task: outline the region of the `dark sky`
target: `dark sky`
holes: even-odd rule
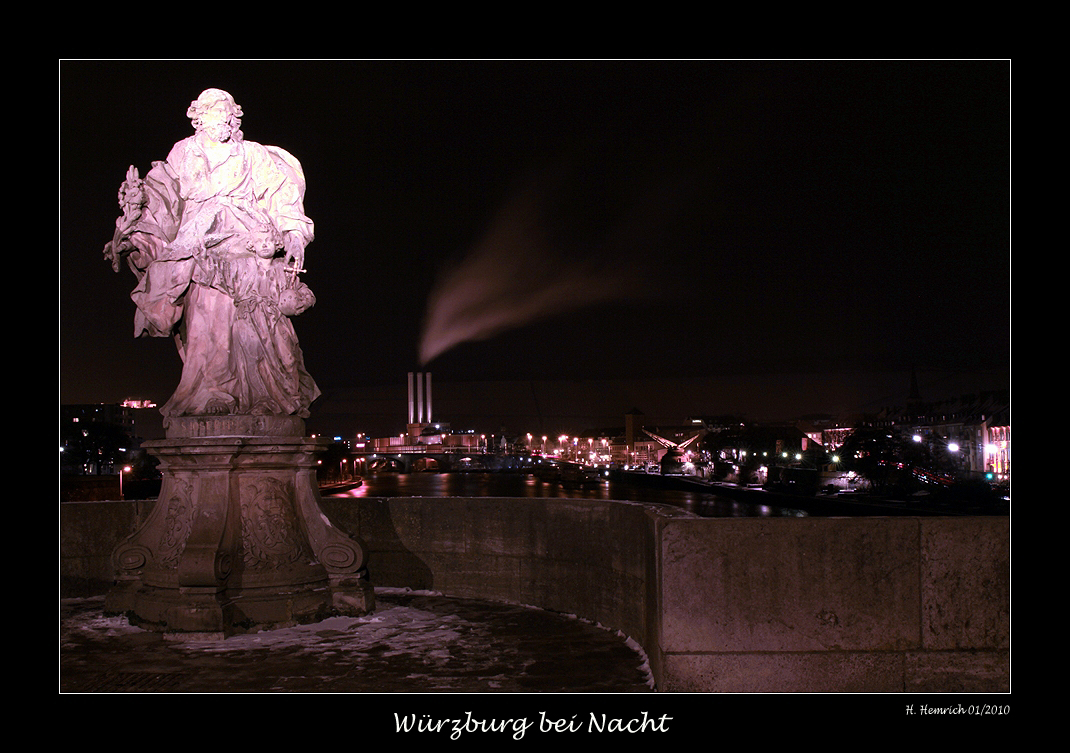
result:
[[[244,62],[66,61],[59,63],[60,349],[61,403],[110,402],[134,395],[165,401],[178,382],[181,363],[169,339],[133,339],[132,273],[114,274],[101,255],[119,212],[115,194],[129,164],[144,173],[192,130],[184,111],[208,86],[228,90],[242,107],[245,139],[285,147],[302,162],[307,180],[306,211],[316,224],[316,240],[307,248],[305,280],[317,296],[317,306],[294,320],[308,369],[326,392],[375,384],[403,384],[406,371],[427,369],[437,381],[682,378],[833,372],[932,373],[1010,371],[1009,165],[1010,67],[1007,61],[593,62],[416,61]]]

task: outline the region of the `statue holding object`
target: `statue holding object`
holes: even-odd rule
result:
[[[116,272],[123,257],[139,281],[131,296],[136,306],[135,336],[174,336],[184,365],[177,391],[161,409],[165,417],[217,415],[287,415],[307,417],[309,405],[321,394],[306,368],[290,318],[314,306],[315,296],[298,277],[315,228],[303,209],[305,182],[301,164],[285,150],[244,140],[240,127],[241,109],[227,92],[208,88],[187,110],[196,133],[174,145],[166,160],[155,163],[143,180],[132,165],[118,195],[123,214],[116,222],[115,236],[103,251]]]
[[[133,294],[136,336],[174,336],[183,364],[179,387],[162,408],[168,437],[143,444],[160,462],[162,492],[142,526],[115,548],[112,558],[118,578],[106,601],[107,611],[125,614],[136,624],[156,630],[225,636],[251,628],[314,621],[332,614],[361,614],[374,609],[374,592],[368,580],[364,542],[335,528],[322,512],[316,473],[324,441],[304,436],[304,419],[320,391],[308,373],[290,319],[316,303],[313,294],[299,278],[314,226],[303,210],[305,183],[300,163],[285,150],[244,140],[240,127],[241,109],[227,92],[208,88],[188,107],[195,134],[175,144],[165,161],[155,163],[144,178],[131,166],[118,194],[122,215],[103,253],[117,273],[123,259],[138,279]]]

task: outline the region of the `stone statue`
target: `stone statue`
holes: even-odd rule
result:
[[[123,257],[139,281],[131,296],[136,305],[135,336],[174,336],[184,365],[178,389],[161,410],[165,417],[196,416],[308,416],[308,407],[321,393],[306,369],[290,318],[314,305],[314,294],[299,279],[307,245],[313,238],[313,223],[303,212],[305,181],[300,163],[285,150],[244,140],[240,127],[242,111],[228,92],[208,88],[188,107],[195,134],[175,144],[165,161],[155,162],[143,180],[132,166],[118,194],[123,214],[116,222],[114,238],[103,250],[116,272]]]
[[[249,628],[318,620],[330,614],[360,614],[374,609],[374,592],[368,580],[364,542],[335,528],[321,510],[316,471],[324,440],[304,436],[304,419],[319,390],[307,372],[290,319],[315,303],[312,293],[298,278],[314,225],[303,212],[304,179],[300,164],[284,150],[245,141],[239,128],[242,111],[227,92],[208,88],[188,108],[196,134],[175,144],[165,161],[155,163],[143,180],[132,166],[118,194],[123,213],[104,252],[116,272],[124,258],[135,274],[135,335],[174,336],[184,364],[178,389],[163,407],[167,439],[144,442],[143,447],[160,460],[161,494],[143,524],[112,551],[116,580],[105,607],[149,629],[223,636]]]

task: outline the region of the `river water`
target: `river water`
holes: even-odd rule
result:
[[[535,497],[632,501],[673,505],[704,517],[799,517],[808,514],[798,509],[781,508],[734,500],[701,491],[662,489],[607,479],[592,485],[564,485],[559,482],[543,481],[533,476],[519,473],[383,473],[366,475],[361,487],[333,494],[324,491],[325,496],[340,497],[495,497],[531,498]]]

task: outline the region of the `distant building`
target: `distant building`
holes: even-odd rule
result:
[[[436,423],[430,424],[414,423],[408,425],[406,432],[395,436],[369,439],[362,449],[376,453],[421,452],[475,452],[491,450],[489,439],[483,434],[478,435],[471,431],[454,432],[448,423]]]
[[[1005,481],[1010,477],[1010,419],[1009,390],[1000,390],[974,393],[948,399],[925,401],[915,396],[906,406],[885,408],[873,421],[874,425],[896,427],[902,432],[911,434],[920,442],[924,443],[936,455],[945,455],[953,459],[962,476],[986,476],[992,480]]]
[[[132,411],[123,404],[113,404],[100,403],[96,404],[61,405],[61,420],[64,425],[83,425],[93,423],[115,425],[133,436],[134,430],[134,417]]]
[[[809,441],[821,445],[826,451],[832,451],[841,446],[855,429],[856,422],[845,422],[833,416],[823,414],[805,416],[795,422],[796,427],[800,429]]]
[[[128,399],[122,403],[76,404],[60,406],[61,474],[93,475],[118,473],[117,467],[140,457],[142,441],[165,438],[162,416],[152,401]]]

